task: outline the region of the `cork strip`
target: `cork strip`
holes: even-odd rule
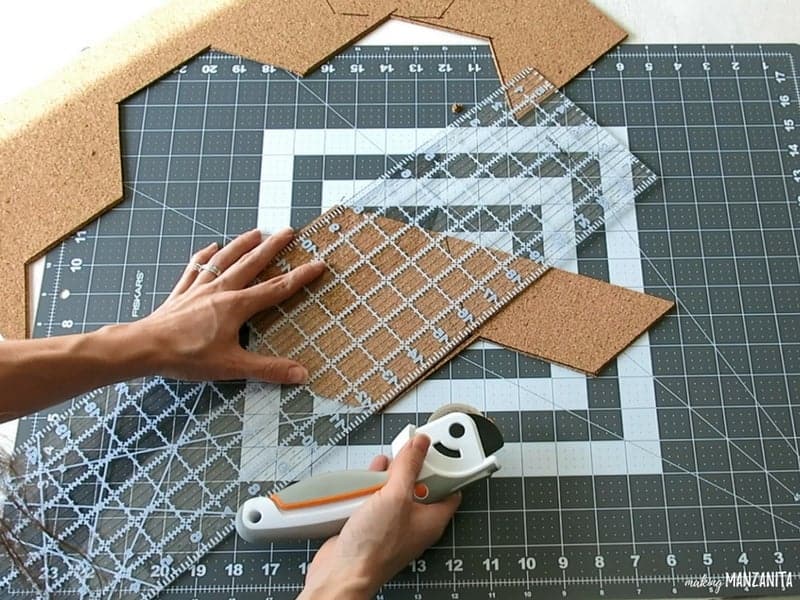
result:
[[[479,329],[474,338],[483,338],[534,357],[559,364],[592,375],[597,375],[620,353],[675,306],[672,301],[634,291],[589,277],[556,269],[551,269]]]
[[[305,74],[393,15],[490,39],[499,73],[506,79],[525,66],[533,66],[559,87],[624,38],[626,33],[584,0],[504,0],[488,3],[465,0],[377,0],[373,1],[295,0],[268,3],[261,0],[175,0],[102,45],[85,51],[78,61],[55,78],[0,109],[0,278],[0,332],[7,337],[24,337],[28,325],[25,266],[120,200],[122,196],[117,104],[178,65],[210,47]]]
[[[369,213],[336,206],[299,233],[296,241],[261,277],[268,278],[315,259],[324,260],[329,270],[319,279],[286,302],[252,319],[253,329],[261,334],[255,344],[257,351],[296,359],[309,369],[311,391],[324,398],[351,403],[387,403],[439,363],[449,352],[547,269],[543,265],[453,237]]]
[[[544,268],[541,264],[397,221],[339,207],[328,212],[297,234],[298,241],[261,275],[268,278],[315,259],[324,259],[329,272],[295,297],[255,317],[250,323],[259,335],[255,345],[258,352],[294,358],[310,369],[309,390],[320,396],[345,402],[386,404],[477,337],[483,337],[536,356],[595,374],[672,306],[669,302],[586,277]],[[523,278],[537,278],[529,288],[517,285],[507,276],[511,269]]]

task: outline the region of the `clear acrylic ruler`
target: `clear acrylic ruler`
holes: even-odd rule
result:
[[[345,249],[361,251],[352,267],[376,264],[381,250],[394,249],[407,259],[436,249],[437,255],[418,291],[437,291],[433,314],[420,331],[438,344],[433,352],[416,348],[420,330],[390,339],[390,354],[406,358],[405,368],[394,368],[368,348],[369,334],[345,339],[340,358],[360,351],[378,382],[377,393],[366,392],[362,380],[350,378],[331,395],[316,394],[314,384],[342,367],[337,361],[323,361],[310,386],[281,391],[264,387],[261,412],[248,410],[248,423],[244,423],[244,390],[241,384],[177,384],[158,379],[112,387],[87,395],[29,439],[14,455],[7,514],[21,540],[19,563],[4,566],[0,583],[2,593],[42,592],[75,598],[152,598],[232,530],[232,511],[248,496],[301,477],[320,456],[459,347],[478,326],[562,257],[572,257],[575,247],[599,229],[610,216],[632,206],[632,199],[655,181],[653,173],[537,73],[527,70],[472,108],[436,139],[406,158],[340,208],[300,234],[290,251],[324,259]],[[464,222],[493,218],[496,231],[509,233],[502,242],[477,234],[469,240],[492,250],[479,250],[483,259],[475,269],[465,267],[472,254],[452,250],[463,246],[426,232],[441,219]],[[376,247],[357,237],[359,225],[342,232],[331,218],[370,213],[369,220],[389,218],[399,221],[396,232],[411,229],[423,236],[417,249],[402,248],[403,236],[383,238]],[[570,188],[571,201],[536,204],[525,201],[533,181],[557,172]],[[283,319],[300,321],[309,307],[320,306],[320,295],[346,280],[347,268],[321,283],[319,288],[279,308]],[[367,297],[389,287],[410,266],[402,261],[363,294]],[[479,190],[486,206],[465,208],[458,200]],[[352,311],[343,305],[331,316],[338,325],[362,303],[355,297]],[[257,482],[239,484],[243,470],[259,474]],[[314,348],[318,337],[307,336],[301,349]],[[426,294],[411,294],[405,299],[412,306]],[[251,342],[256,348],[266,343],[256,335]],[[242,455],[256,441],[259,451]],[[466,284],[451,288],[454,276]],[[340,233],[334,240],[319,234]],[[284,258],[279,267],[294,266]]]
[[[384,407],[461,346],[477,328],[560,259],[572,256],[576,247],[655,180],[652,173],[536,71],[523,72],[458,119],[443,134],[397,164],[382,177],[345,202],[350,209],[334,208],[298,234],[296,242],[281,256],[270,276],[314,259],[327,262],[330,272],[306,292],[254,321],[253,347],[271,354],[287,355],[310,365],[313,375],[309,386],[291,389],[268,403],[260,427],[249,430],[259,449],[246,471],[276,482],[293,481],[309,468],[325,448],[344,439],[353,428]],[[476,223],[490,218],[495,237],[465,236],[471,245],[428,231],[447,229],[448,224]],[[526,203],[532,185],[540,178],[558,175],[572,193],[554,193],[551,203]],[[492,198],[491,206],[465,206],[465,197]],[[600,169],[607,176],[601,188]]]

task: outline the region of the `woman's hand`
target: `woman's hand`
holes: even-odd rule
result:
[[[370,497],[349,519],[339,534],[326,541],[316,554],[309,567],[303,592],[298,598],[371,598],[383,584],[439,539],[460,503],[461,495],[457,493],[440,502],[429,504],[418,503],[413,498],[413,490],[431,441],[426,435],[418,434],[408,442],[390,466],[385,456],[378,456],[369,467],[373,470],[383,470],[389,467],[389,479],[386,485]]]
[[[251,282],[268,266],[293,237],[292,229],[285,229],[263,239],[259,230],[250,231],[239,236],[219,251],[216,244],[206,247],[195,254],[168,299],[152,314],[134,324],[135,335],[153,348],[152,371],[177,379],[199,380],[255,379],[279,383],[303,383],[309,377],[305,367],[295,361],[279,357],[264,356],[244,350],[239,344],[239,331],[244,322],[255,314],[281,302],[318,277],[325,269],[324,263],[310,263],[264,282],[250,286]],[[197,269],[197,265],[213,265],[212,270]]]
[[[326,268],[320,263],[311,263],[254,286],[250,283],[292,239],[292,231],[287,229],[263,239],[257,230],[239,236],[221,250],[212,245],[196,253],[168,299],[153,313],[140,321],[103,327],[90,333],[31,340],[8,341],[0,344],[0,421],[18,417],[50,406],[81,393],[113,383],[139,377],[157,374],[188,380],[256,379],[285,383],[302,383],[309,377],[306,369],[295,361],[247,352],[239,346],[238,333],[243,323],[253,315],[282,301],[319,276]],[[198,269],[196,265],[206,265],[208,270]]]

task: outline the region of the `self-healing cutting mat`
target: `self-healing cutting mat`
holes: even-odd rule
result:
[[[253,318],[253,326],[258,332],[257,350],[271,356],[285,356],[301,362],[309,371],[308,392],[337,401],[353,404],[385,405],[449,353],[448,340],[468,335],[468,327],[496,311],[502,299],[511,298],[518,280],[538,278],[547,269],[541,264],[370,213],[335,206],[299,234],[301,241],[280,256],[276,265],[267,269],[262,277],[270,278],[313,260],[324,260],[328,272],[293,298]]]
[[[242,407],[241,386],[230,398],[213,384],[174,388],[159,378],[140,384],[119,386],[78,399],[68,412],[48,414],[48,424],[21,446],[14,461],[15,481],[24,485],[13,490],[15,532],[23,539],[24,561],[6,575],[2,587],[25,585],[31,573],[42,573],[39,584],[52,593],[75,589],[94,596],[152,597],[232,529],[231,508],[241,502],[238,483],[247,476],[246,495],[257,494],[272,476],[277,484],[302,476],[320,456],[442,358],[480,323],[474,304],[456,296],[438,307],[465,325],[454,329],[452,319],[438,322],[432,333],[441,350],[421,357],[422,369],[403,377],[380,374],[392,387],[392,395],[352,405],[314,395],[303,396],[304,388],[295,388],[275,406],[271,389],[257,386],[249,406]],[[420,150],[399,161],[369,188],[354,196],[354,211],[379,208],[406,216],[425,239],[440,238],[446,249],[468,249],[438,263],[442,271],[432,270],[428,255],[417,262],[441,289],[461,293],[467,269],[487,285],[480,300],[497,310],[509,296],[505,288],[520,291],[545,264],[574,253],[575,247],[623,208],[631,209],[634,196],[653,182],[653,174],[539,75],[530,70],[476,103]],[[74,257],[76,246],[100,257],[101,238],[79,230],[62,249],[72,255],[68,262],[54,266],[56,291],[48,297],[50,325],[61,331],[87,328],[80,316],[88,307],[77,304],[86,273],[91,287],[94,263]],[[494,245],[512,252],[503,256],[462,240],[442,238],[419,227],[443,218],[474,219],[488,205],[496,228]],[[229,56],[211,56],[212,60],[239,61],[231,68],[238,93],[250,80],[259,91],[276,70]],[[143,269],[134,271],[134,296],[129,319],[141,316],[150,284]],[[202,79],[229,87],[227,72],[201,63],[197,72]],[[270,182],[286,162],[266,153],[261,179]],[[536,199],[530,192],[532,179],[552,179],[554,186],[547,197]],[[324,249],[313,227],[297,235],[300,247]],[[462,194],[471,187],[468,197],[482,200],[484,206],[467,207],[446,201],[449,194]],[[159,202],[145,192],[145,198],[194,224],[210,227],[193,216]],[[180,85],[189,65],[159,85]],[[365,134],[344,120],[333,132]],[[160,248],[171,229],[150,229]],[[531,101],[539,102],[522,123],[520,110]],[[517,254],[529,257],[529,268],[515,267]],[[503,103],[507,92],[517,101],[512,112]],[[597,281],[612,300],[617,288]],[[494,269],[481,274],[481,264],[491,257]],[[404,234],[396,246],[401,249],[413,236]],[[109,486],[108,477],[121,478],[120,486]],[[131,184],[154,182],[138,175]],[[182,178],[169,176],[164,190]],[[328,65],[319,76],[326,77],[334,65]],[[422,73],[422,64],[407,72]],[[57,306],[62,319],[53,321]],[[475,64],[467,72],[481,72]]]
[[[274,275],[315,259],[326,262],[328,271],[296,297],[254,320],[255,349],[300,360],[310,371],[309,385],[293,392],[375,409],[386,405],[475,336],[482,325],[553,265],[573,255],[576,247],[624,209],[632,210],[632,200],[654,181],[651,172],[536,72],[529,69],[465,112],[441,134],[392,167],[377,180],[344,202],[353,210],[335,207],[297,234],[297,240],[264,275]],[[599,297],[588,298],[577,289],[575,312],[590,319],[596,302],[606,302],[641,326],[654,320],[649,310],[637,315],[635,303],[616,302],[623,289],[596,282],[588,286],[601,292]],[[426,230],[453,221],[475,224],[488,206],[495,239],[476,243]],[[643,330],[639,329],[622,338],[613,323],[597,322],[590,327],[616,342],[620,350]],[[309,418],[297,433],[308,439],[325,438],[327,415],[323,412],[317,419]],[[529,184],[543,178],[563,183],[542,200]],[[289,157],[270,158],[261,174],[274,180]],[[551,335],[546,345],[565,355],[578,350],[562,348],[560,338]],[[551,311],[543,293],[533,308],[544,315]],[[292,396],[281,402],[282,413],[296,412]],[[367,134],[366,130],[342,130],[340,140]],[[585,338],[586,354],[607,349]],[[558,304],[574,291],[567,288],[550,296]],[[606,353],[596,359],[601,364],[611,359]],[[512,109],[506,108],[505,95],[513,99]],[[524,339],[516,339],[518,348],[527,346]],[[507,327],[521,338],[518,326]]]
[[[421,422],[444,401],[465,401],[487,410],[501,426],[508,443],[503,470],[485,484],[466,490],[461,510],[441,542],[381,591],[383,598],[469,598],[565,595],[569,597],[693,597],[718,595],[701,580],[703,574],[722,577],[721,595],[779,593],[781,588],[725,587],[725,573],[785,570],[798,572],[797,435],[797,299],[800,288],[796,251],[797,195],[790,145],[797,142],[797,47],[661,47],[623,46],[567,87],[566,93],[605,125],[613,127],[661,176],[657,189],[640,200],[635,222],[607,227],[603,237],[577,252],[577,271],[630,286],[681,299],[676,310],[597,379],[588,379],[489,345],[474,346],[352,437],[338,456],[319,469],[364,466],[408,422]],[[263,147],[272,156],[297,152],[289,170],[291,181],[261,183],[271,201],[263,217],[300,225],[365,183],[387,163],[379,150],[395,147],[408,131],[383,133],[380,149],[330,144],[310,126],[296,131],[267,131]],[[206,594],[266,595],[290,599],[299,588],[316,544],[299,543],[257,548],[232,537],[210,553],[195,570],[170,588],[179,597]],[[448,101],[404,113],[359,108],[367,122],[430,125]],[[359,81],[359,96],[371,97],[368,82]],[[304,123],[305,108],[299,107],[290,122]],[[440,88],[448,92],[465,83],[455,80]],[[454,221],[444,231],[464,233]],[[407,64],[390,55],[393,67]]]
[[[483,344],[466,351],[354,437],[319,469],[362,465],[402,427],[448,401],[466,401],[490,412],[509,441],[501,476],[466,492],[461,511],[439,546],[422,557],[382,591],[385,598],[498,597],[539,593],[615,597],[709,594],[683,585],[688,576],[780,567],[797,571],[797,461],[785,438],[796,444],[797,316],[796,205],[790,144],[796,143],[797,100],[796,48],[622,48],[580,78],[567,93],[624,139],[662,176],[659,188],[639,203],[636,221],[609,226],[597,240],[578,251],[573,267],[583,273],[678,298],[678,310],[595,380]],[[401,156],[419,145],[417,136],[449,122],[452,102],[472,102],[495,88],[490,57],[482,48],[351,51],[331,63],[335,71],[308,87],[277,71],[258,85],[226,90],[225,80],[201,76],[204,63],[232,69],[239,59],[205,55],[187,67],[177,83],[154,86],[125,105],[122,133],[126,165],[135,176],[126,202],[50,254],[37,327],[43,332],[97,326],[115,317],[134,318],[165,297],[190,251],[193,232],[206,243],[251,227],[255,217],[272,226],[302,225],[387,169],[386,153]],[[179,455],[155,473],[170,500],[180,491],[193,490],[207,520],[224,513],[218,474],[234,468],[219,455],[248,464],[262,440],[250,439],[265,403],[276,402],[281,393],[236,395],[242,389],[207,387],[203,393],[159,384],[163,403],[143,402],[136,388],[118,389],[130,408],[97,433],[97,456],[104,456],[117,427],[132,450],[126,458],[108,464],[110,486],[129,508],[135,495],[126,485],[139,459],[179,435],[198,436],[208,468],[205,488],[188,487]],[[169,589],[169,597],[295,597],[315,545],[304,543],[257,549],[231,537]],[[368,146],[342,145],[333,133],[341,119],[375,130]],[[446,223],[447,232],[492,238],[489,209],[477,224],[469,221]],[[175,511],[170,516],[201,544],[195,514]],[[287,155],[288,176],[264,178],[261,165]],[[127,510],[119,534],[146,543],[135,533],[138,511]],[[383,79],[350,72],[350,64],[384,65]],[[165,390],[187,400],[176,421],[163,411],[174,403]],[[182,557],[169,555],[151,569],[154,577],[169,571]],[[210,446],[207,430],[229,432],[225,444]],[[410,64],[424,66],[426,77],[408,77]],[[247,423],[239,442],[235,421]],[[87,505],[95,501],[94,490],[86,487]],[[151,432],[148,437],[134,437],[137,427]],[[165,149],[178,150],[164,165]],[[321,106],[309,89],[330,102]]]

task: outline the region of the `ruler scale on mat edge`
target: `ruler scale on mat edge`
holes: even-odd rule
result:
[[[505,273],[513,286],[512,290],[497,298],[485,313],[464,323],[464,329],[447,336],[449,342],[422,367],[403,376],[398,385],[377,402],[369,404],[362,414],[333,422],[329,414],[302,420],[299,428],[293,423],[294,432],[278,442],[290,443],[293,438],[313,429],[319,435],[319,420],[324,419],[329,433],[320,445],[311,434],[305,433],[306,438],[314,441],[314,448],[324,452],[351,432],[370,415],[375,413],[404,389],[445,356],[492,314],[531,282],[563,253],[591,235],[624,201],[629,202],[633,199],[624,189],[619,195],[614,187],[602,190],[570,165],[568,145],[576,141],[599,138],[602,132],[597,125],[533,70],[520,74],[477,105],[445,130],[445,134],[412,154],[393,168],[372,187],[358,195],[352,203],[359,207],[376,205],[379,212],[386,210],[384,185],[391,184],[394,175],[408,180],[413,174],[408,167],[418,168],[420,155],[426,160],[422,175],[416,174],[419,182],[438,183],[436,178],[451,177],[456,164],[447,149],[453,142],[447,139],[448,134],[474,136],[485,124],[491,128],[492,137],[476,135],[473,153],[467,154],[468,170],[459,174],[459,179],[492,178],[491,170],[495,164],[508,159],[511,144],[521,153],[529,149],[530,164],[518,164],[523,180],[544,168],[561,168],[585,187],[576,205],[569,208],[567,221],[558,223],[554,237],[558,242],[544,253],[537,251],[538,263],[531,261],[530,275],[523,277],[508,268],[514,257],[514,248],[506,248],[511,253],[504,259],[499,259],[484,281],[489,281],[492,276]],[[149,598],[189,566],[230,530],[230,505],[225,503],[226,497],[236,491],[237,481],[213,497],[209,508],[219,510],[220,518],[216,527],[201,525],[189,535],[197,548],[180,564],[148,565],[148,557],[169,554],[171,539],[181,540],[201,517],[176,519],[171,526],[163,524],[161,540],[154,532],[143,532],[153,516],[149,510],[137,515],[125,506],[124,493],[132,493],[137,479],[150,481],[145,487],[156,485],[147,473],[132,473],[131,486],[123,485],[100,504],[96,510],[116,511],[128,521],[108,539],[89,540],[89,552],[95,566],[95,573],[87,572],[86,564],[62,554],[63,563],[54,568],[52,579],[46,583],[55,589],[77,585],[82,593],[97,594],[96,590],[86,587],[86,579],[96,574],[95,583],[121,597],[125,597],[125,591]],[[50,486],[57,488],[50,499],[41,499],[36,517],[47,523],[58,513],[60,502],[68,502],[68,497],[48,471],[59,469],[71,452],[71,445],[78,445],[99,432],[104,418],[117,419],[116,411],[103,416],[92,395],[74,405],[67,416],[55,417],[51,427],[40,431],[32,441],[21,448],[16,455],[25,485],[37,484],[41,494]],[[626,168],[625,180],[638,179],[633,186],[635,195],[653,181],[653,175],[630,154],[609,137],[609,142],[597,146],[605,153],[618,152],[616,168],[622,162]],[[81,540],[79,526],[63,528],[60,534],[63,540],[42,536],[45,552],[31,552],[27,558],[37,570],[39,560],[47,572],[49,553],[55,553],[67,547],[83,547],[71,540]],[[544,132],[531,149],[524,140],[518,145],[511,136],[532,131],[518,121],[518,116],[526,111],[534,117],[534,125]],[[278,474],[274,481],[283,482],[300,477],[309,467],[303,459]],[[134,545],[146,537],[145,547],[134,549],[136,556],[122,562],[117,558],[121,544],[127,542],[129,535],[133,535]],[[206,422],[185,430],[177,443],[188,443],[216,418],[212,410]],[[84,426],[77,432],[69,432],[69,426],[79,410],[83,411],[87,419],[97,419],[92,426]],[[179,400],[188,401],[201,389],[195,386],[184,398],[172,397],[173,404],[163,414],[178,410]],[[234,434],[225,441],[225,449],[241,441],[241,434]],[[91,508],[78,519],[79,524],[99,515]],[[19,535],[30,521],[23,516],[16,525]],[[507,94],[513,98],[514,108],[507,109],[503,103]],[[167,497],[181,492],[179,484],[164,492]],[[576,163],[585,166],[598,157],[584,157]],[[75,485],[79,485],[88,474],[75,474]],[[241,397],[237,395],[222,405],[221,411]],[[488,163],[481,163],[481,153],[489,153]],[[304,237],[301,232],[294,246],[303,245]],[[138,439],[134,433],[121,450]],[[533,242],[544,245],[541,231]],[[447,202],[440,202],[436,208],[446,210]],[[22,503],[33,498],[18,497],[17,501]],[[393,194],[388,203],[398,202],[398,198]],[[487,147],[489,141],[497,141],[496,147]],[[291,411],[283,410],[283,416],[288,418]],[[505,193],[510,196],[516,191],[512,188]],[[131,532],[137,525],[141,529],[135,534]],[[129,402],[116,408],[124,408],[133,403]],[[236,461],[229,461],[234,472]],[[520,215],[512,215],[510,221],[518,219]],[[398,209],[405,211],[402,200]],[[144,386],[158,386],[159,381]],[[100,565],[106,555],[110,560]],[[154,574],[157,582],[148,581]],[[111,549],[117,543],[117,553]],[[545,149],[539,147],[544,140]],[[443,314],[450,311],[443,307]],[[534,250],[529,246],[527,254]]]
[[[693,62],[702,61],[707,54],[712,66],[711,78],[715,84],[719,80],[721,84],[725,83],[725,73],[730,73],[730,63],[724,62],[726,57],[730,60],[741,60],[742,72],[752,66],[753,57],[759,57],[767,63],[782,63],[787,67],[778,69],[789,73],[789,86],[798,82],[792,65],[787,65],[784,59],[792,60],[791,52],[796,52],[796,48],[788,53],[785,48],[778,50],[770,46],[764,47],[746,46],[724,47],[710,46],[707,51],[705,47],[655,47],[624,46],[611,54],[602,66],[598,66],[597,73],[589,72],[580,77],[575,86],[576,91],[580,85],[581,93],[573,92],[597,112],[599,120],[605,124],[618,125],[627,124],[624,120],[629,111],[639,107],[630,105],[642,102],[641,94],[632,93],[630,97],[629,76],[635,81],[640,70],[645,76],[645,85],[647,76],[642,69],[644,61],[648,61],[651,70],[655,64],[654,78],[657,86],[675,79],[672,62],[683,59],[684,73],[691,68]],[[547,560],[539,561],[541,549],[535,545],[528,550],[540,563],[534,573],[526,574],[524,580],[508,575],[503,576],[499,574],[493,579],[495,588],[485,579],[483,571],[471,570],[469,558],[475,551],[459,547],[453,547],[454,556],[464,557],[465,579],[438,572],[434,560],[428,560],[428,570],[423,576],[417,575],[416,579],[402,576],[385,588],[387,597],[409,598],[412,591],[422,592],[425,598],[449,598],[451,590],[474,591],[479,592],[493,589],[498,593],[511,593],[515,590],[545,590],[544,586],[555,593],[569,590],[570,595],[584,593],[591,595],[593,588],[595,596],[598,588],[605,589],[607,597],[614,597],[626,588],[630,594],[634,588],[641,586],[644,595],[662,594],[658,597],[670,594],[669,584],[682,581],[685,574],[693,572],[688,565],[683,542],[677,541],[680,546],[677,556],[678,565],[675,571],[676,575],[665,575],[647,576],[640,574],[634,577],[591,576],[592,568],[575,571],[572,562],[582,549],[568,545],[566,549],[571,561],[570,572],[582,574],[580,581],[569,576],[564,579],[546,580],[540,570],[544,568],[547,574]],[[296,567],[301,558],[295,559],[295,555],[307,556],[307,550],[298,551],[290,548],[276,548],[274,554],[270,551],[270,560],[275,560],[283,564],[277,577],[270,577],[253,582],[248,575],[252,559],[256,558],[255,551],[242,547],[237,548],[234,540],[229,540],[224,546],[215,550],[201,565],[202,569],[195,575],[207,575],[202,577],[183,578],[177,585],[172,587],[170,596],[195,597],[199,594],[210,594],[216,597],[244,594],[269,595],[277,597],[293,597],[293,592],[298,589],[298,579],[289,575],[288,569]],[[613,92],[610,98],[602,94],[604,89],[608,93],[609,83],[618,78],[621,87],[624,73],[617,73],[614,68],[615,61],[625,69],[626,97],[621,101],[614,101]],[[642,563],[651,555],[660,556],[663,563],[663,554],[659,554],[659,543],[664,547],[666,540],[650,543],[637,541],[642,552]],[[225,575],[221,570],[225,563],[232,564],[241,561],[245,563],[245,577]],[[642,136],[631,137],[631,144],[638,144],[639,149],[655,151],[655,147],[650,144],[641,142]],[[759,84],[761,65],[760,61],[756,78],[751,72],[744,76],[744,83]],[[782,538],[779,548],[786,551],[792,545]],[[471,52],[455,51],[451,55],[469,57]],[[377,419],[388,427],[394,421],[387,421],[384,415]],[[787,554],[787,565],[796,560],[795,554]],[[342,57],[351,60],[359,55],[350,52]],[[587,99],[586,88],[591,81],[591,96]],[[658,164],[654,155],[650,155],[650,164]],[[629,136],[643,131],[634,127],[634,132],[628,131]],[[781,108],[775,108],[775,114],[788,112]],[[505,486],[492,485],[488,487],[506,490]],[[415,57],[418,53],[408,50],[408,57]],[[595,78],[597,78],[597,102],[595,102]],[[671,141],[665,148],[675,148],[675,142]],[[429,52],[433,56],[441,56],[441,51]],[[710,541],[712,550],[720,544]],[[588,268],[592,263],[584,260],[583,265]],[[631,477],[631,485],[640,479]],[[651,281],[648,285],[655,285],[657,290],[659,284]],[[626,584],[617,589],[614,584]],[[378,60],[385,55],[375,54]],[[352,440],[356,445],[364,442]],[[696,108],[705,107],[701,102]],[[528,508],[538,506],[527,504]],[[796,103],[792,109],[796,113]],[[666,504],[660,508],[666,510]],[[722,99],[727,95],[722,92]],[[688,71],[690,80],[692,72]],[[445,51],[444,60],[448,57]],[[404,415],[389,415],[395,417]],[[504,481],[492,482],[498,484]],[[701,70],[700,75],[705,76]]]

